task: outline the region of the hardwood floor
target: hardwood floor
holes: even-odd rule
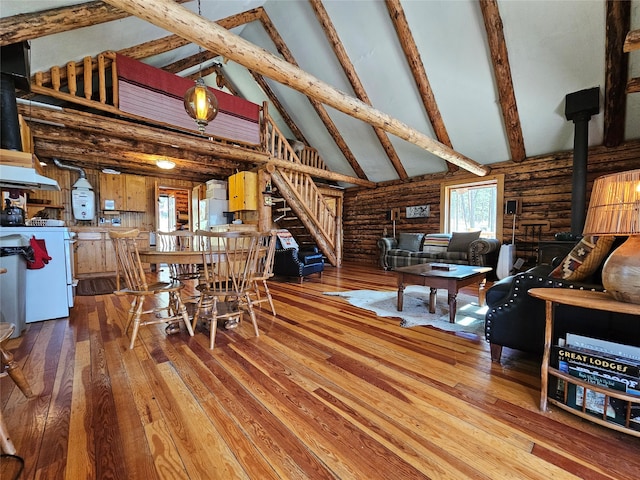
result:
[[[347,265],[339,269],[327,267],[321,279],[314,275],[303,283],[270,281],[278,315],[271,316],[267,307],[257,311],[261,336],[256,338],[247,319],[235,330],[218,332],[215,351],[208,350],[208,335],[199,329],[192,339],[184,331],[167,337],[162,326],[143,327],[132,352],[122,328],[128,305],[126,299],[112,295],[77,297],[70,318],[30,324],[26,334],[7,343],[24,369],[36,397],[26,400],[8,377],[1,379],[0,403],[14,444],[25,461],[24,479],[155,479],[419,479],[634,479],[640,478],[640,439],[583,421],[552,406],[548,413],[539,412],[539,358],[505,350],[502,365],[491,364],[487,342],[472,334],[457,334],[426,327],[400,328],[398,319],[381,318],[352,306],[339,297],[322,295],[324,291],[395,288],[395,274],[371,267]],[[0,479],[11,478],[12,460],[2,459]]]

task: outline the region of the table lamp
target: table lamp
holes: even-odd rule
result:
[[[611,254],[604,264],[602,272],[602,281],[605,288],[616,300],[628,303],[640,304],[640,169],[606,175],[595,179],[592,191],[583,233],[587,235],[600,236],[606,235],[621,236],[628,236],[627,240]]]

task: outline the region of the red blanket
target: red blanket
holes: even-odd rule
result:
[[[185,111],[183,105],[184,93],[195,84],[192,81],[132,59],[118,54],[116,59],[119,93],[119,103],[118,108],[124,112],[130,113],[192,130],[198,130],[195,122]],[[260,144],[259,126],[260,106],[236,96],[210,88],[218,100],[219,108],[218,116],[206,127],[206,134],[254,144]]]

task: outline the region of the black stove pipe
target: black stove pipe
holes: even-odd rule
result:
[[[12,76],[2,73],[0,76],[0,142],[1,148],[9,150],[22,151],[22,144],[18,116],[15,88],[15,81]]]
[[[567,120],[572,120],[575,126],[572,183],[571,214],[571,235],[575,238],[581,237],[586,216],[586,197],[588,150],[588,126],[591,116],[599,112],[599,87],[593,88],[572,93],[566,96],[565,113]]]

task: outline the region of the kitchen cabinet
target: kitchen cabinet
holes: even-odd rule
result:
[[[147,209],[147,201],[146,180],[144,176],[124,174],[117,175],[107,174],[100,175],[100,210],[106,210],[105,203],[108,200],[113,201],[113,210],[124,211],[134,211],[145,212]]]
[[[258,209],[257,172],[246,172],[239,172],[229,177],[228,181],[229,193],[229,210],[235,212],[245,210],[256,210]]]
[[[115,252],[107,229],[94,229],[89,228],[75,230],[76,234],[75,251],[75,272],[78,277],[86,277],[95,276],[103,274],[114,274],[116,270],[116,265]],[[139,250],[149,249],[149,232],[140,232],[137,241]]]

